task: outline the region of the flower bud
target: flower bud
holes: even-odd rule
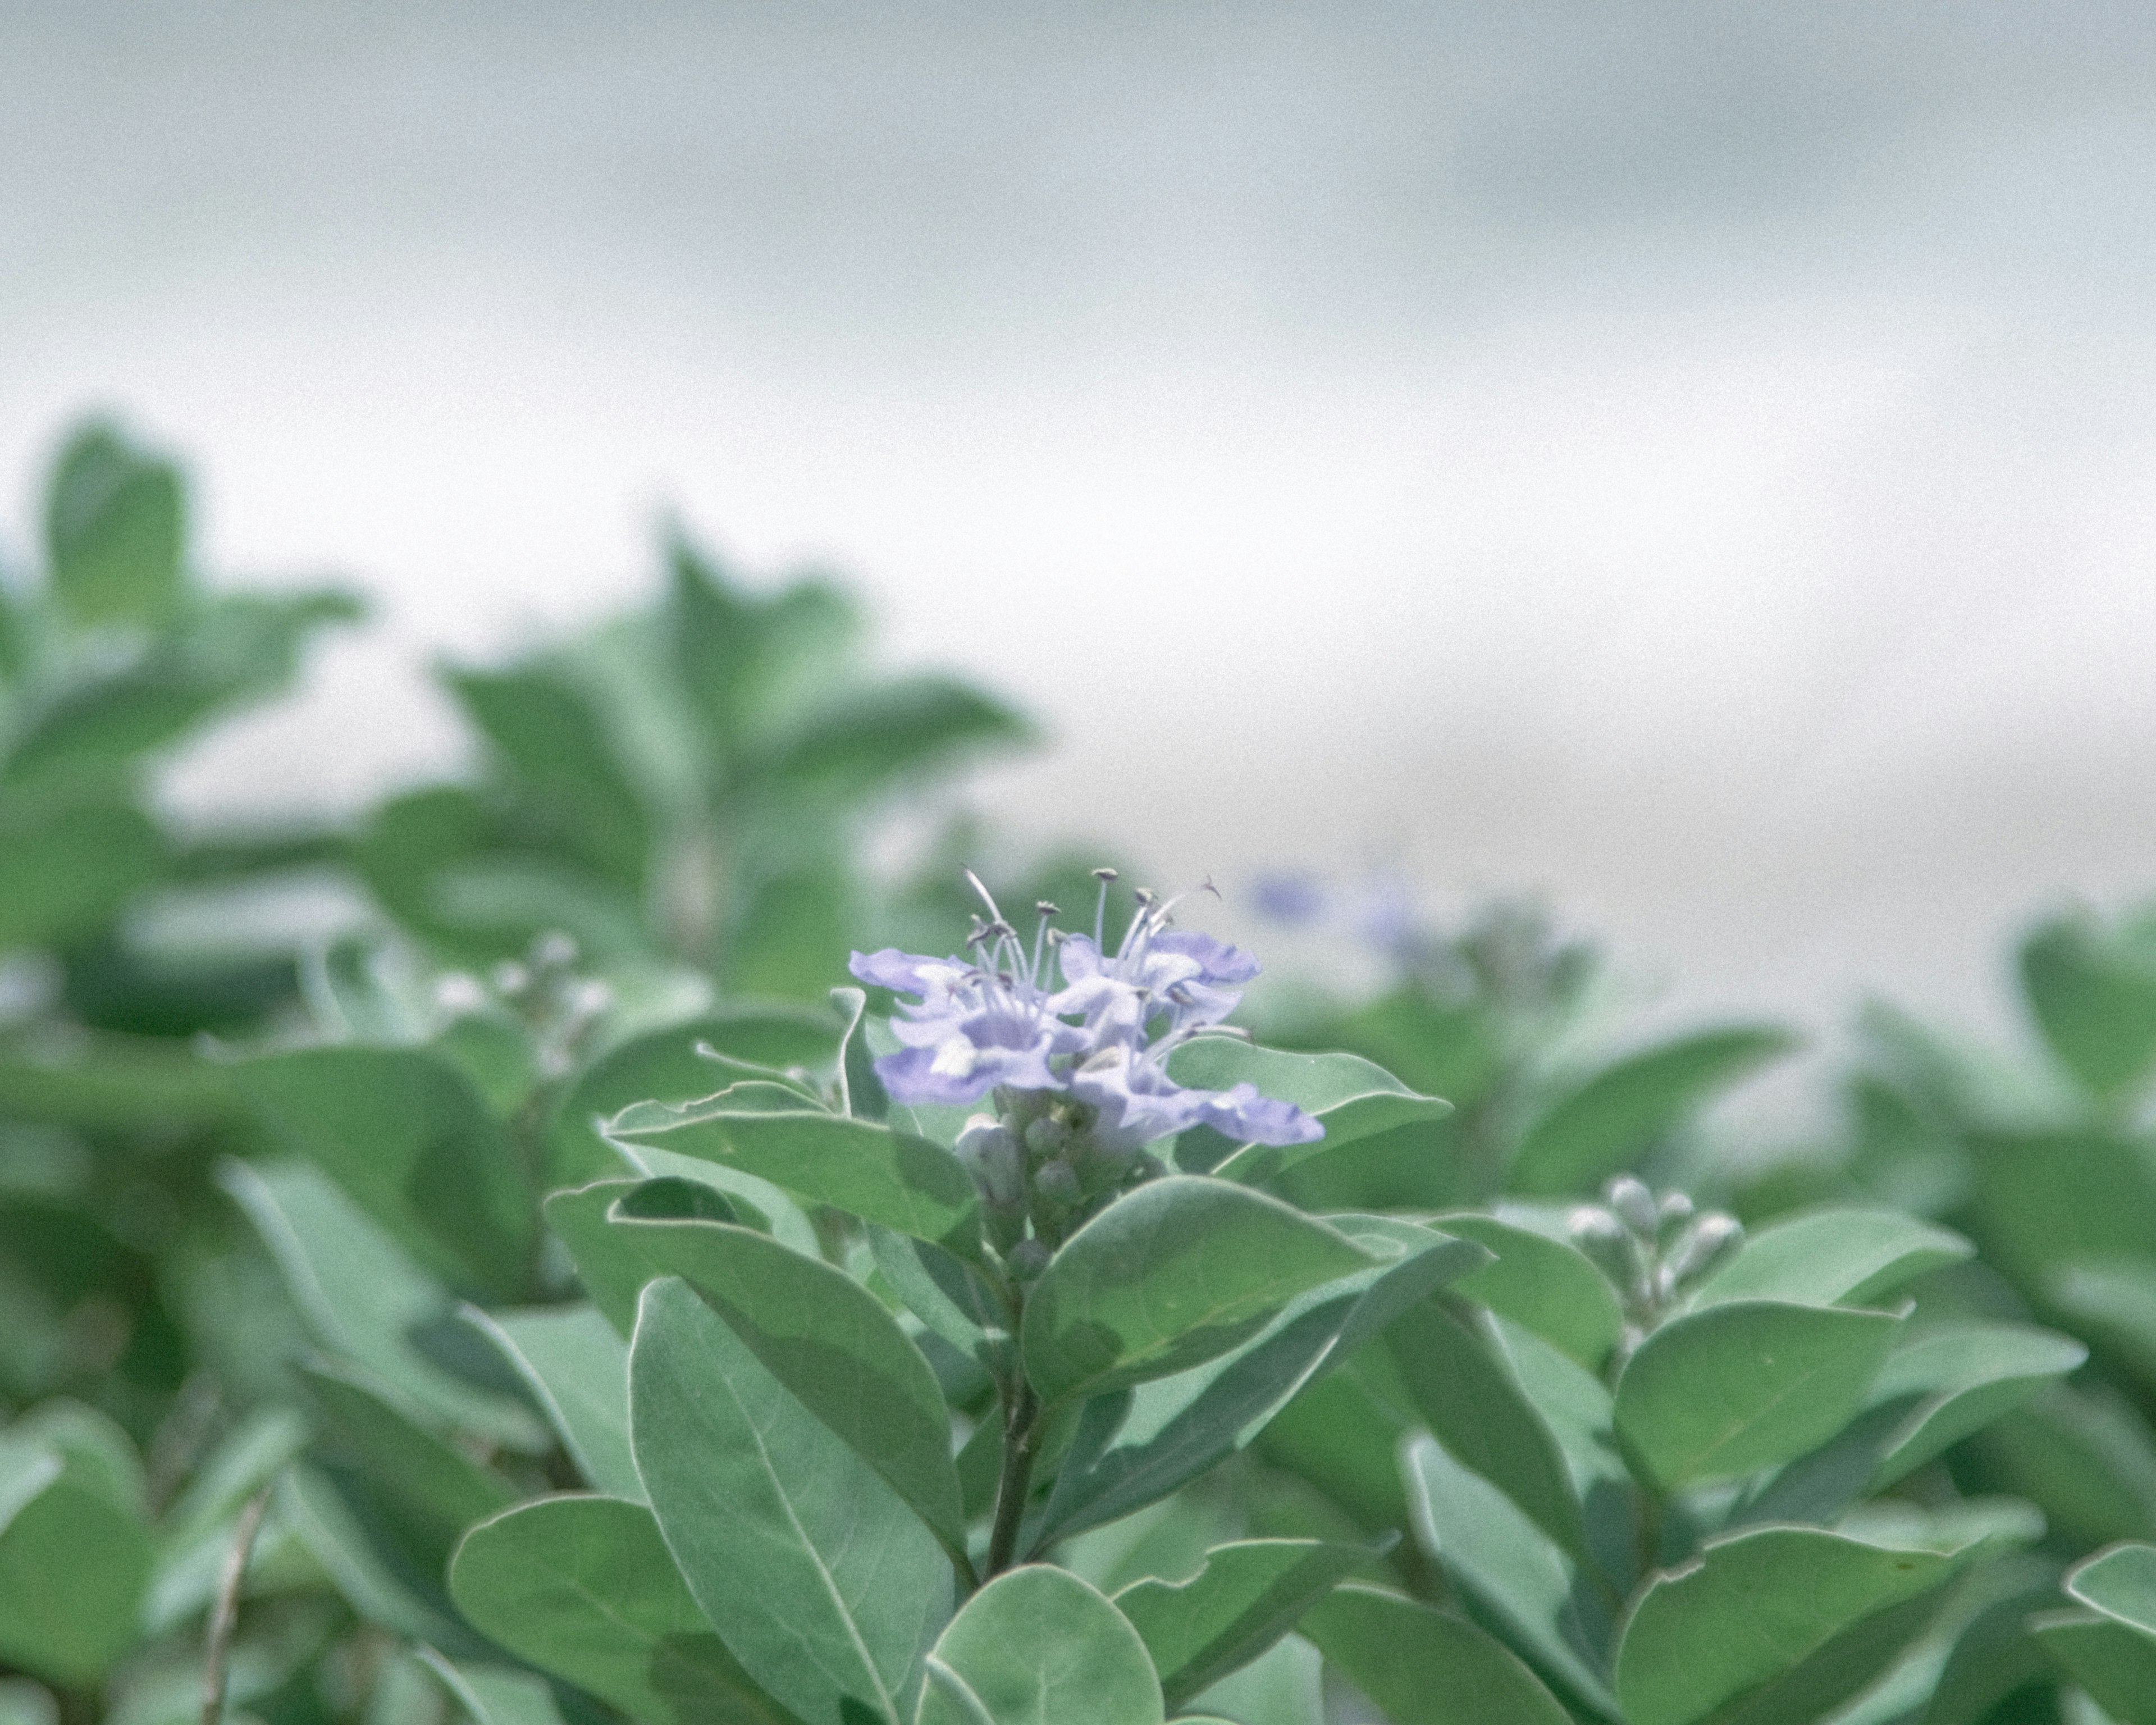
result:
[[[1584,1205],[1573,1209],[1568,1219],[1568,1232],[1573,1245],[1620,1286],[1628,1286],[1634,1274],[1632,1245],[1625,1229],[1610,1212],[1599,1206]]]
[[[1007,1208],[1024,1202],[1024,1158],[1015,1135],[988,1116],[974,1116],[962,1132],[956,1144],[956,1155],[967,1165],[989,1205]]]
[[[1665,1245],[1672,1240],[1695,1214],[1695,1206],[1689,1195],[1681,1191],[1672,1191],[1664,1194],[1657,1207],[1658,1224],[1657,1239]]]
[[[1700,1218],[1671,1250],[1666,1264],[1673,1280],[1679,1283],[1698,1280],[1734,1255],[1743,1244],[1745,1232],[1738,1219],[1723,1213],[1712,1212]]]
[[[1075,1172],[1068,1163],[1053,1159],[1041,1166],[1034,1174],[1034,1189],[1041,1199],[1057,1204],[1070,1204],[1076,1202],[1081,1195],[1081,1183]]]
[[[1024,1128],[1024,1141],[1029,1150],[1037,1158],[1050,1158],[1056,1157],[1065,1150],[1073,1137],[1070,1129],[1064,1122],[1052,1115],[1047,1115],[1034,1121]]]
[[[1031,1281],[1038,1278],[1048,1266],[1051,1255],[1039,1240],[1029,1238],[1019,1242],[1007,1255],[1006,1261],[1014,1276],[1021,1281]]]
[[[1630,1175],[1621,1175],[1611,1180],[1604,1189],[1604,1201],[1608,1208],[1635,1235],[1648,1240],[1656,1237],[1659,1218],[1654,1199],[1645,1184]]]

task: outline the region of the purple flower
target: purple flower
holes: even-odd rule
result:
[[[1105,952],[1097,920],[1094,936],[1053,937],[1047,906],[1029,948],[975,879],[991,916],[970,937],[971,960],[914,956],[891,949],[851,957],[857,978],[919,998],[901,1003],[891,1027],[902,1048],[877,1059],[875,1070],[895,1101],[963,1105],[994,1091],[1028,1095],[1027,1111],[1039,1117],[1054,1098],[1068,1099],[1055,1119],[1080,1153],[1127,1166],[1145,1145],[1200,1124],[1239,1142],[1304,1142],[1322,1136],[1320,1123],[1291,1103],[1262,1097],[1246,1082],[1223,1092],[1186,1088],[1168,1076],[1165,1060],[1176,1046],[1224,1020],[1259,968],[1248,952],[1210,937],[1169,927],[1173,904],[1141,892],[1138,910],[1113,954]],[[1051,958],[1065,985],[1051,992],[1047,979]]]

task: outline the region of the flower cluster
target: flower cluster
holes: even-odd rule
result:
[[[1118,947],[1106,950],[1101,922],[1112,870],[1101,870],[1101,904],[1091,937],[1054,928],[1056,907],[1044,903],[1029,945],[1003,916],[983,886],[968,875],[988,909],[968,936],[969,957],[932,958],[888,949],[851,957],[857,978],[909,996],[891,1025],[901,1048],[875,1063],[886,1090],[900,1103],[966,1104],[993,1094],[997,1114],[976,1117],[959,1142],[995,1217],[1030,1214],[1038,1234],[1052,1238],[1070,1214],[1147,1171],[1144,1146],[1194,1127],[1207,1127],[1238,1142],[1299,1143],[1322,1137],[1322,1126],[1294,1104],[1262,1096],[1249,1082],[1220,1091],[1184,1087],[1168,1076],[1165,1060],[1183,1042],[1221,1024],[1259,968],[1240,947],[1170,926],[1174,904],[1144,891]]]

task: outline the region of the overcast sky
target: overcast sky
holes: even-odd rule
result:
[[[344,572],[378,596],[385,625],[334,652],[307,703],[236,729],[181,772],[176,793],[198,807],[244,805],[263,788],[346,803],[451,758],[452,728],[415,684],[429,655],[498,651],[649,591],[651,522],[672,506],[745,571],[833,564],[870,595],[891,658],[971,666],[1045,716],[1054,751],[978,788],[988,814],[1025,833],[1106,833],[1172,882],[1288,863],[1409,865],[1440,906],[1486,889],[1539,887],[1697,1006],[1755,1005],[1829,1023],[1863,985],[1981,1019],[2010,924],[2065,893],[2112,902],[2156,885],[2156,11],[2121,4],[814,6],[0,3],[0,544],[23,562],[36,481],[59,427],[85,407],[110,406],[185,454],[200,484],[209,565],[248,574]]]

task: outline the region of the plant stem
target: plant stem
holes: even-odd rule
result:
[[[982,1579],[991,1579],[1011,1565],[1025,1507],[1039,1432],[1040,1404],[1029,1385],[1021,1381],[1005,1420],[1004,1448],[993,1529]]]
[[[203,1682],[203,1725],[222,1725],[226,1701],[228,1651],[235,1625],[244,1577],[273,1488],[264,1486],[243,1507],[225,1562],[208,1631]]]

